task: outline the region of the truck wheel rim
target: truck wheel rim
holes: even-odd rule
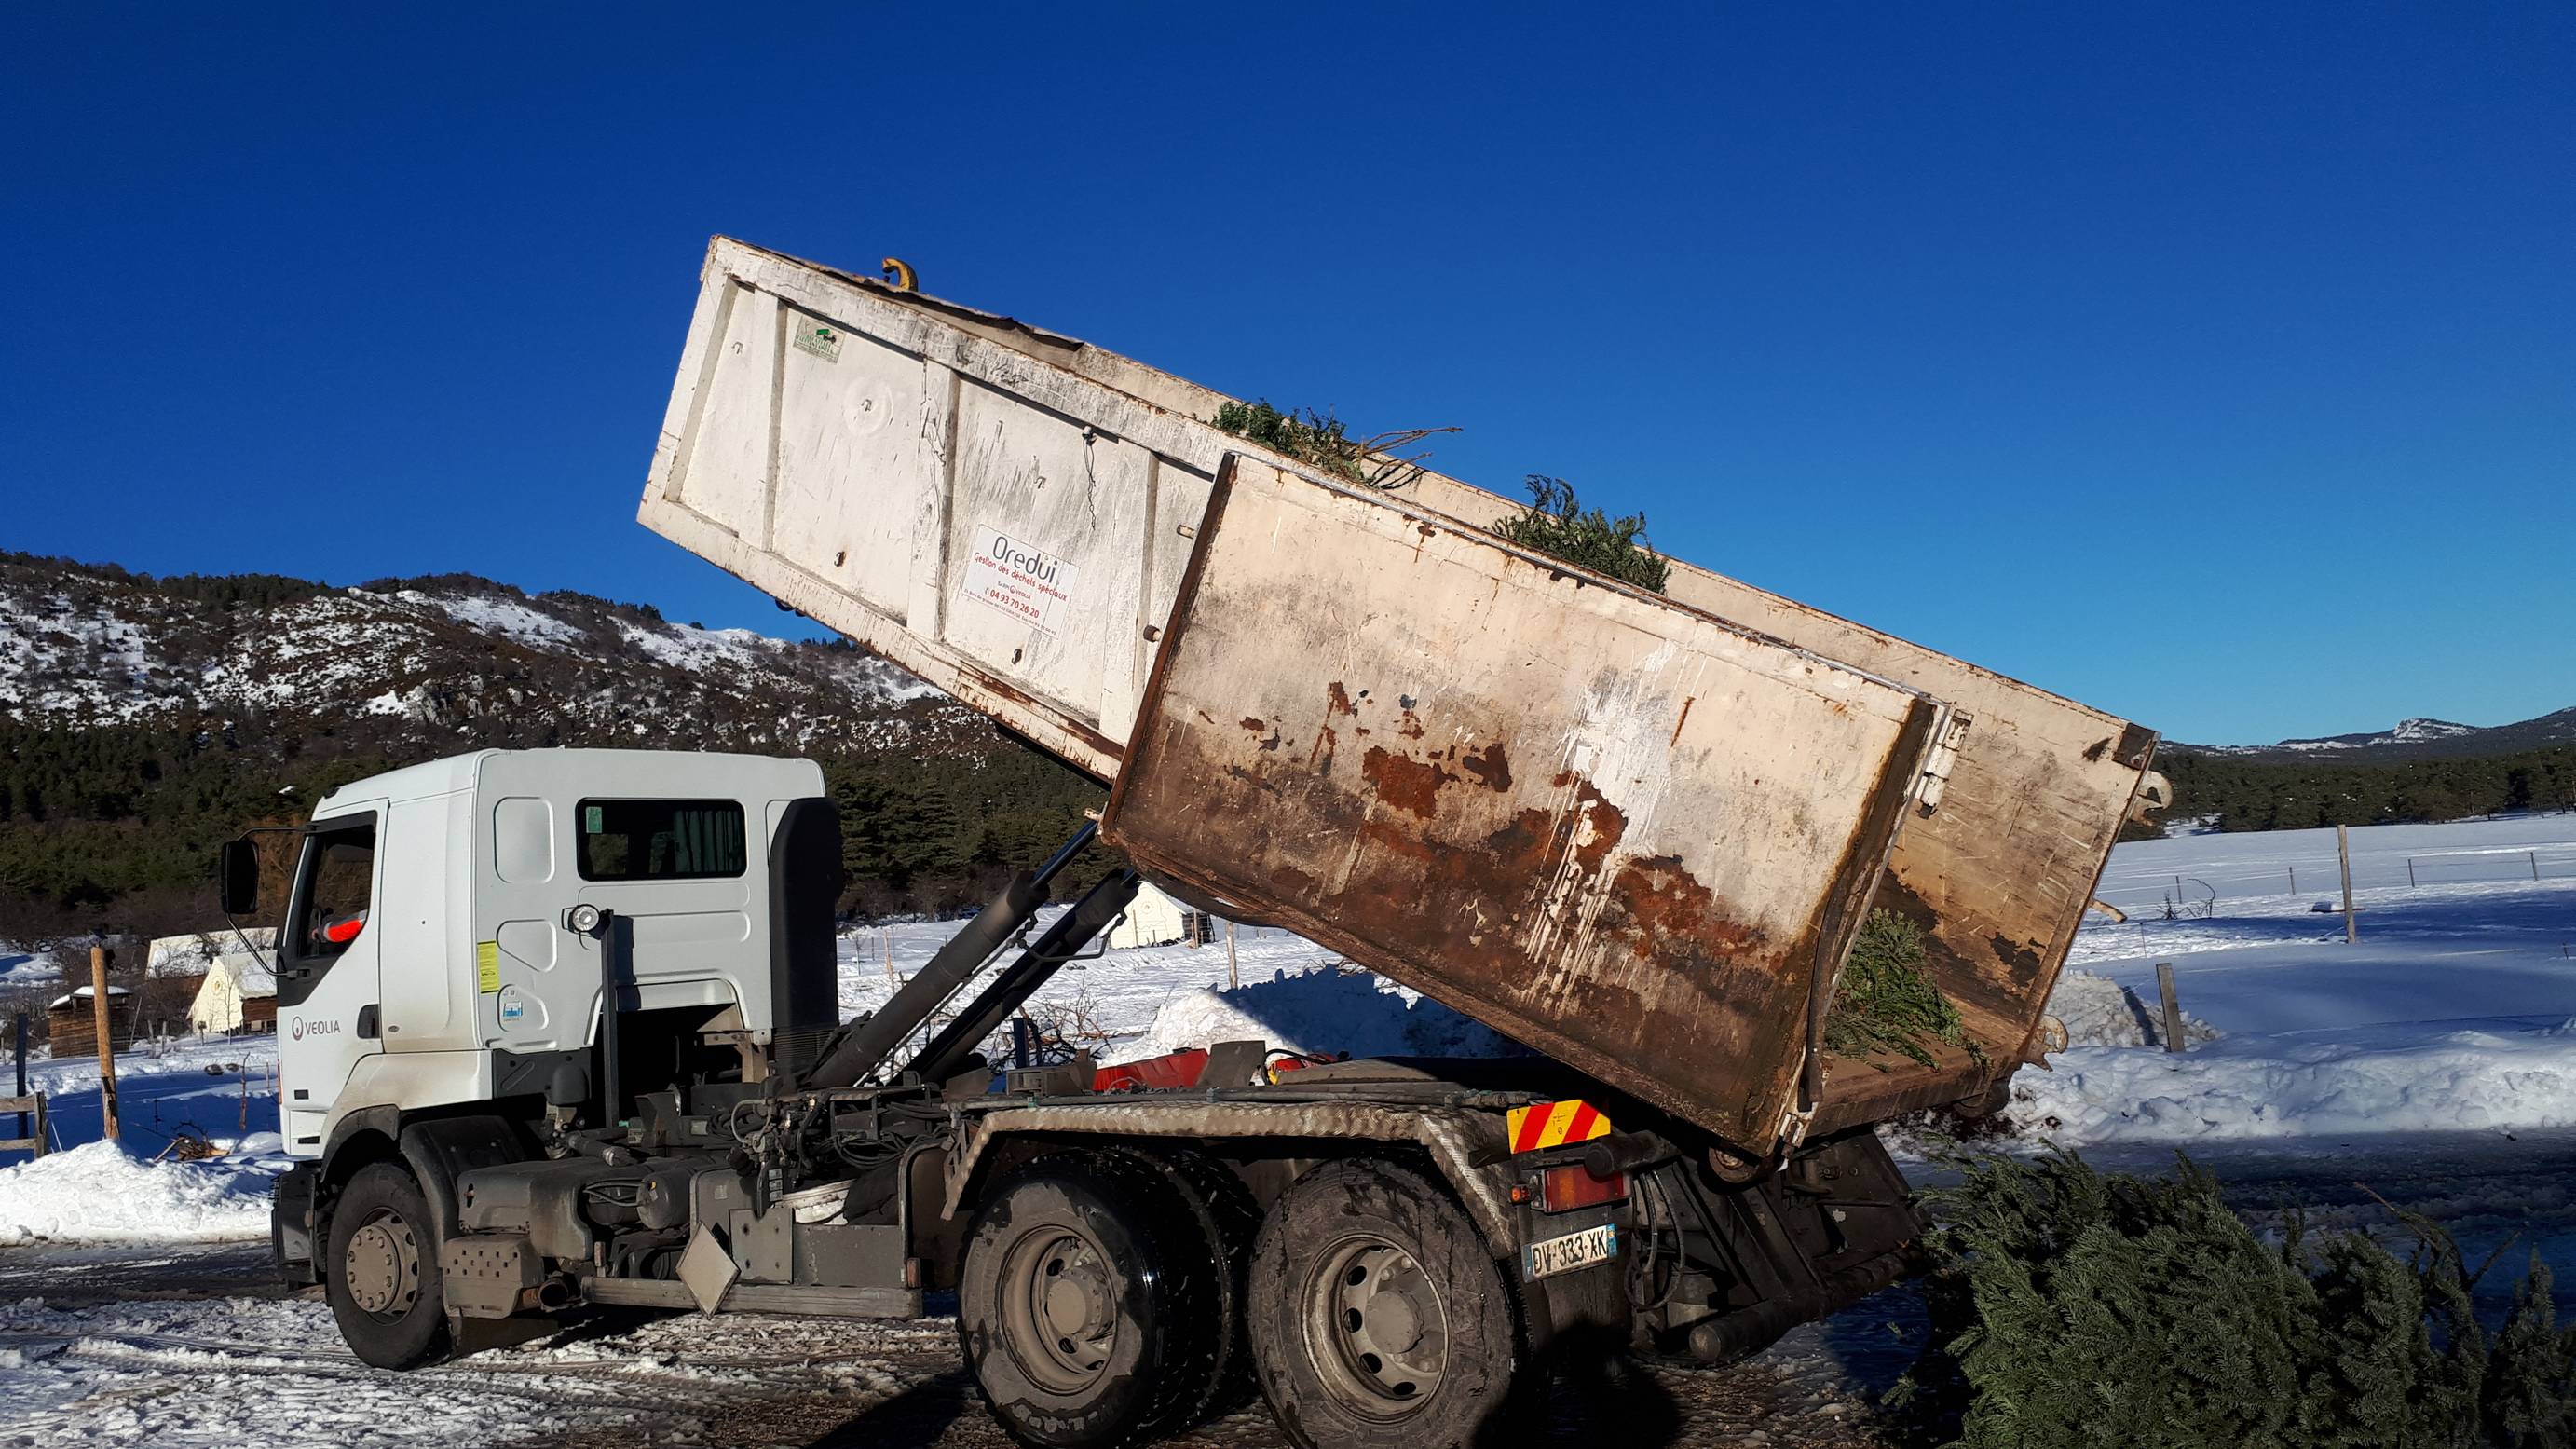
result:
[[[351,1236],[344,1252],[343,1277],[353,1304],[363,1312],[379,1318],[397,1317],[408,1310],[418,1295],[419,1259],[415,1237],[401,1215],[381,1208],[366,1219]]]
[[[1059,1228],[1043,1226],[1015,1240],[1005,1254],[1000,1281],[999,1305],[1004,1346],[1023,1373],[1048,1392],[1070,1395],[1088,1388],[1103,1376],[1117,1338],[1119,1293],[1106,1255],[1088,1237]]]
[[[1344,1240],[1319,1257],[1306,1282],[1308,1348],[1322,1384],[1346,1409],[1369,1419],[1392,1422],[1418,1414],[1434,1396],[1445,1372],[1448,1331],[1444,1302],[1429,1276],[1408,1250],[1384,1238],[1364,1236]]]

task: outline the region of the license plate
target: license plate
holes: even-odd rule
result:
[[[1559,1237],[1532,1243],[1525,1248],[1527,1277],[1533,1281],[1614,1259],[1618,1250],[1616,1225],[1605,1224]]]

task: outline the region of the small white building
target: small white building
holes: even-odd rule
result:
[[[1109,932],[1108,947],[1117,949],[1174,944],[1188,939],[1192,916],[1197,915],[1150,883],[1143,883],[1126,909],[1125,917]]]
[[[267,965],[246,954],[224,954],[211,963],[189,1009],[190,1026],[201,1032],[266,1031],[275,1030],[277,989],[274,974]]]

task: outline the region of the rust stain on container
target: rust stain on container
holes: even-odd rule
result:
[[[1723,966],[1740,958],[1761,956],[1768,944],[1765,932],[1728,921],[1713,893],[1686,870],[1676,856],[1631,859],[1620,868],[1610,893],[1634,954],[1642,960],[1651,957],[1659,945],[1686,941],[1702,965]]]
[[[1361,775],[1375,787],[1377,800],[1407,811],[1426,821],[1436,816],[1439,788],[1460,778],[1440,768],[1436,761],[1418,761],[1373,745],[1365,754]]]

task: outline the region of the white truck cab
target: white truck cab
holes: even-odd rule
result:
[[[619,975],[621,1013],[630,1035],[662,1015],[686,1017],[692,1034],[731,1029],[764,1046],[783,1027],[831,1025],[830,966],[811,973],[799,1001],[783,946],[830,952],[828,902],[819,944],[773,928],[787,874],[776,848],[797,816],[830,815],[819,766],[808,760],[692,752],[559,749],[473,752],[343,785],[320,803],[304,835],[277,950],[283,1125],[289,1155],[313,1159],[375,1108],[411,1113],[522,1096],[586,1096],[600,1026],[607,933],[574,929],[574,911],[588,906],[625,925],[631,958]]]

